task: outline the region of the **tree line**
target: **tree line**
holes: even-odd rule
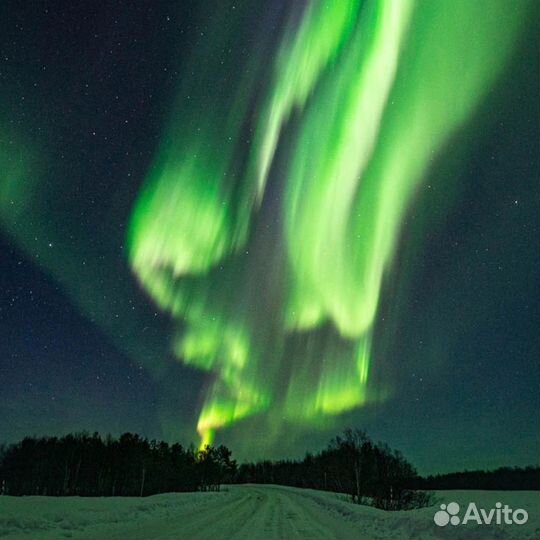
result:
[[[98,434],[71,434],[64,437],[28,437],[13,445],[0,447],[0,494],[13,495],[86,496],[145,496],[167,492],[219,490],[222,484],[241,483],[276,484],[344,493],[355,503],[372,505],[387,510],[418,508],[432,503],[432,497],[427,490],[444,489],[467,489],[540,490],[540,467],[502,468],[492,471],[468,471],[422,478],[400,452],[390,449],[386,444],[373,441],[364,431],[348,429],[330,441],[326,448],[315,454],[309,453],[301,460],[262,461],[237,465],[229,449],[223,446],[200,449],[143,438],[128,432],[116,439],[110,436],[103,438]]]
[[[465,490],[469,489],[484,490],[540,490],[540,467],[529,466],[524,468],[517,468],[503,467],[491,471],[479,470],[459,472],[429,476],[424,478],[417,478],[411,486],[419,489],[440,490]]]
[[[130,433],[124,434],[117,439],[110,437],[102,438],[96,432],[92,435],[82,433],[60,437],[27,437],[17,444],[6,447],[0,452],[0,493],[11,495],[88,496],[142,496],[168,492],[219,490],[222,484],[233,481],[238,464],[231,458],[231,451],[224,446],[214,447],[207,446],[201,450],[176,444],[169,445],[165,442],[145,439]]]

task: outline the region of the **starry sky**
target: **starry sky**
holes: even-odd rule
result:
[[[83,430],[117,434],[127,431],[169,440],[226,443],[240,459],[295,457],[317,449],[346,426],[360,427],[404,452],[422,473],[538,463],[540,453],[539,220],[540,61],[539,2],[518,0],[510,12],[505,1],[420,3],[411,0],[338,3],[273,1],[269,2],[121,2],[6,2],[0,26],[0,441],[12,442],[28,434],[59,434]]]

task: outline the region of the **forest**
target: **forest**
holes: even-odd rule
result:
[[[168,492],[220,490],[222,485],[236,483],[276,484],[329,491],[345,494],[355,503],[371,505],[386,510],[399,510],[423,507],[432,503],[433,497],[429,490],[454,489],[540,490],[540,467],[502,468],[492,471],[470,471],[425,477],[420,477],[411,463],[398,451],[381,442],[374,442],[364,431],[348,429],[330,441],[326,448],[316,453],[307,453],[302,460],[267,460],[238,465],[230,449],[224,446],[197,448],[147,439],[127,432],[118,438],[84,433],[67,435],[63,437],[28,437],[16,444],[0,446],[0,495],[94,496],[145,496]]]
[[[83,433],[61,437],[26,438],[17,444],[5,447],[0,454],[0,492],[8,495],[91,496],[144,496],[167,492],[219,490],[221,485],[234,480],[237,466],[231,455],[231,451],[224,446],[214,448],[209,446],[197,451],[193,446],[186,448],[179,444],[170,445],[166,442],[144,439],[135,434],[126,433],[115,439],[109,436],[103,438],[97,433],[90,435]]]

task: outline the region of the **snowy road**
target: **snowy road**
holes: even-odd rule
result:
[[[109,540],[162,540],[185,539],[207,540],[214,539],[246,540],[301,539],[345,539],[349,540],[358,537],[358,528],[333,515],[313,500],[296,492],[276,487],[256,487],[246,486],[233,489],[232,494],[223,498],[222,504],[199,507],[194,511],[188,507],[184,513],[179,507],[177,514],[165,523],[155,523],[151,521],[143,525],[139,524],[133,528],[125,527],[117,534],[108,535]],[[98,540],[96,536],[89,535],[87,540]]]
[[[462,506],[473,499],[487,508],[501,500],[526,509],[529,513],[529,522],[523,526],[505,526],[437,527],[433,521],[433,514],[440,506],[405,512],[386,512],[370,507],[351,504],[344,496],[323,492],[275,486],[246,485],[227,487],[220,493],[195,493],[167,494],[144,498],[104,498],[0,497],[0,540],[245,540],[306,539],[381,540],[438,539],[483,540],[487,538],[533,540],[540,538],[539,512],[540,506],[540,492],[437,492],[440,501],[458,501]]]

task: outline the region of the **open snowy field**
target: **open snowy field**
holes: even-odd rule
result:
[[[435,507],[412,511],[390,513],[369,507],[350,504],[344,496],[322,492],[275,486],[245,485],[241,486],[228,486],[220,493],[165,494],[146,498],[100,498],[0,497],[0,540],[62,540],[67,538],[75,540],[145,540],[296,539],[390,540],[443,538],[464,540],[473,539],[494,539],[537,540],[540,536],[540,492],[436,491],[439,500]],[[471,523],[438,527],[433,520],[434,513],[440,509],[440,503],[458,502],[461,508],[459,516],[463,517],[468,504],[473,501],[478,508],[491,509],[498,502],[527,510],[529,518],[526,524],[479,525]]]

